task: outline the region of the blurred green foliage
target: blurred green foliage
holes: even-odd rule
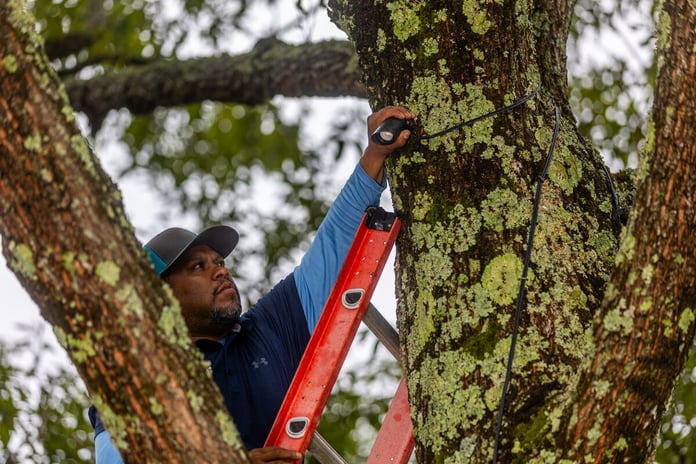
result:
[[[354,162],[364,140],[365,102],[347,102],[339,111],[319,117],[326,128],[318,137],[309,122],[318,112],[312,104],[277,100],[258,107],[208,101],[177,108],[160,108],[148,116],[133,116],[122,110],[112,112],[95,135],[97,148],[118,144],[126,155],[117,177],[142,176],[174,208],[160,218],[163,224],[179,216],[193,217],[200,226],[224,222],[236,226],[244,237],[259,236],[259,240],[243,240],[235,253],[234,274],[250,305],[291,268],[309,242],[335,193],[336,172],[335,166]],[[284,2],[276,0],[249,3],[244,0],[33,0],[32,6],[54,67],[61,75],[86,79],[122,67],[150,60],[241,51],[263,37],[293,33],[306,34],[304,27],[325,13],[323,0]],[[568,47],[570,101],[581,132],[593,142],[614,168],[635,163],[644,135],[655,75],[652,47],[656,2],[644,0],[578,0]],[[38,369],[46,348],[35,348],[42,336],[27,333],[27,343],[13,346],[0,342],[0,456],[7,462],[92,462],[91,430],[84,413],[88,402],[74,371],[63,369],[51,372]],[[398,381],[399,369],[393,361],[386,361],[373,349],[373,356],[365,363],[343,372],[318,429],[350,462],[363,462]],[[657,457],[660,463],[696,463],[696,453],[689,438],[696,419],[695,359],[691,359],[686,373],[675,392],[674,404],[665,419]],[[7,359],[29,352],[34,356],[30,364],[16,365]],[[290,2],[293,15],[275,13]],[[254,203],[259,191],[266,193],[262,204]],[[258,17],[268,21],[260,28],[254,26]],[[377,347],[368,337],[361,343]]]
[[[612,0],[599,2],[592,0],[578,0],[575,9],[575,20],[572,25],[568,44],[570,103],[577,120],[580,132],[591,140],[612,167],[635,167],[641,144],[646,135],[646,120],[651,104],[656,68],[653,55],[657,2],[642,0]]]
[[[694,440],[694,429],[696,425],[696,359],[693,350],[679,382],[676,383],[672,402],[663,422],[656,455],[656,462],[660,464],[696,464],[696,440]]]
[[[46,343],[40,328],[22,327],[24,342],[18,344],[0,343],[0,459],[6,463],[30,462],[35,463],[76,463],[93,462],[93,440],[90,425],[86,415],[86,409],[89,404],[83,385],[76,372],[61,363],[51,365],[51,358],[56,356],[53,345]]]

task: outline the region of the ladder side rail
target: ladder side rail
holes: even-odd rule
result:
[[[415,444],[413,434],[413,430],[408,401],[408,395],[405,378],[402,378],[378,434],[366,464],[407,464],[413,452]]]
[[[341,271],[320,318],[266,442],[266,446],[275,445],[305,453],[310,441],[356,332],[397,235],[400,227],[400,221],[394,215],[393,222],[387,230],[369,227],[361,223]]]
[[[408,396],[405,379],[402,378],[372,448],[366,464],[407,464],[414,449],[413,431],[408,400]],[[371,330],[397,360],[401,363],[401,353],[398,334],[392,325],[388,322],[374,305],[370,303],[362,322]]]
[[[409,423],[401,424],[404,416],[409,414],[407,399],[402,397],[403,393],[398,389],[383,422],[384,433],[380,430],[367,462],[373,464],[391,463],[396,464],[407,464],[414,447],[410,418],[406,417]],[[368,328],[389,351],[399,361],[400,349],[398,334],[394,328],[370,301],[362,321]],[[321,464],[345,464],[347,463],[319,433],[315,432],[308,449]]]

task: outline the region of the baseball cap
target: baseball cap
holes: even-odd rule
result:
[[[229,255],[238,242],[239,234],[234,228],[223,225],[217,225],[208,228],[197,234],[182,228],[168,228],[158,234],[144,245],[155,267],[156,271],[159,277],[172,266],[181,255],[191,248],[198,245],[206,245],[220,254],[223,258]]]

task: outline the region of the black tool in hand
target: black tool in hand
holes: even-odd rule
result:
[[[391,117],[382,122],[382,124],[375,130],[371,136],[371,140],[382,145],[389,145],[393,143],[401,132],[406,129],[409,129],[409,125],[408,120]]]

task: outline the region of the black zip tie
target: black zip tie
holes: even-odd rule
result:
[[[612,200],[612,220],[620,222],[623,226],[627,225],[630,208],[621,208],[619,203],[619,199],[612,179],[611,174],[607,166],[603,163],[602,167],[605,173],[607,180],[607,184],[609,188]]]

